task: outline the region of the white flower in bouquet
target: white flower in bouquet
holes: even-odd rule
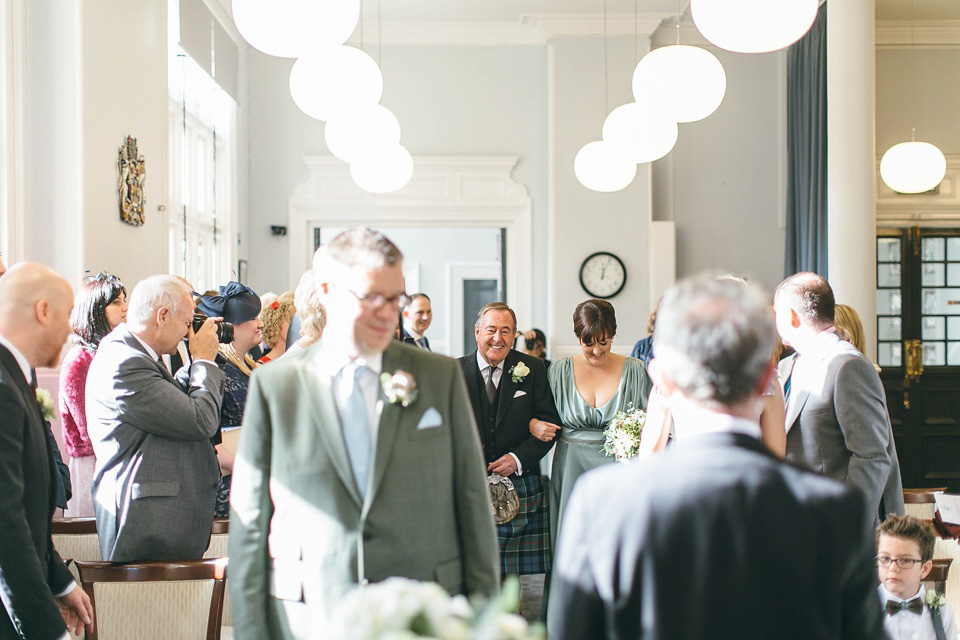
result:
[[[641,408],[624,412],[618,412],[608,425],[604,432],[605,440],[602,451],[609,457],[615,457],[617,462],[624,462],[634,457],[638,454],[642,430],[647,416]]]

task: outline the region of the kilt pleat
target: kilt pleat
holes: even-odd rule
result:
[[[501,568],[502,575],[521,575],[547,573],[550,569],[551,556],[550,547],[548,497],[538,473],[521,476],[509,476],[515,488],[519,502],[519,508],[516,517],[508,523],[496,526],[500,548]]]

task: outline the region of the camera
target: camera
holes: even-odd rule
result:
[[[220,321],[215,323],[216,331],[219,342],[222,344],[232,343],[234,340],[234,326],[226,321]],[[199,331],[203,324],[208,318],[205,314],[195,311],[192,322],[193,332]]]

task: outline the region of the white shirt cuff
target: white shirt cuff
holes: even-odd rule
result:
[[[523,471],[522,464],[519,459],[517,455],[512,452],[509,452],[509,455],[513,457],[517,465],[516,475],[522,476]]]
[[[73,591],[78,586],[76,582],[72,581],[70,585],[62,592],[58,594],[55,594],[55,597],[59,598],[67,595]]]
[[[207,363],[216,367],[216,362],[212,360],[206,359],[197,358],[192,360],[193,363],[198,363],[200,362]]]

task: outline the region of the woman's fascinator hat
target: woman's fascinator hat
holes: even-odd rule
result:
[[[261,308],[261,302],[259,296],[250,288],[240,283],[232,281],[224,286],[219,286],[219,295],[209,295],[201,297],[197,305],[199,310],[210,317],[222,317],[227,323],[238,324],[252,320],[259,315]]]

